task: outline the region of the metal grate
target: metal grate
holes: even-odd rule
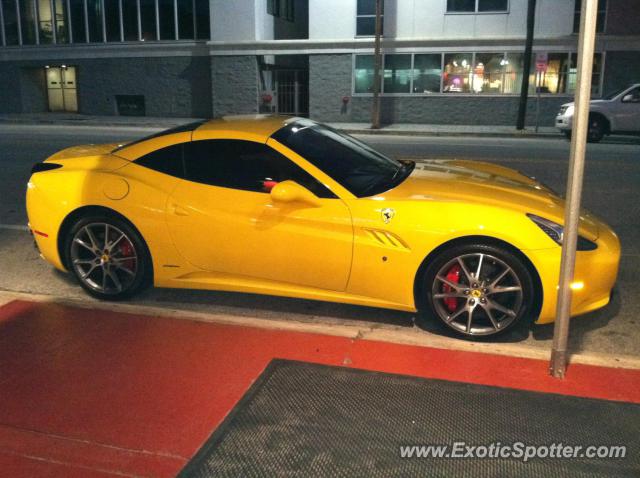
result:
[[[182,477],[285,476],[385,477],[390,476],[528,476],[535,477],[640,476],[640,409],[638,405],[417,378],[280,360],[272,363],[210,439],[181,473]],[[452,444],[457,441],[478,445],[496,442],[506,444],[520,441],[536,445],[558,443],[577,445],[627,445],[627,456],[623,459],[577,459],[573,460],[535,459],[525,463],[516,459],[400,458],[400,445]]]

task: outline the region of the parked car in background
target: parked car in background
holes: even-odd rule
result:
[[[616,134],[631,134],[636,135],[640,134],[640,82],[608,95],[601,99],[593,100],[590,103],[588,142],[599,142],[605,135]],[[566,136],[570,138],[573,124],[574,102],[563,104],[556,118],[555,125]]]

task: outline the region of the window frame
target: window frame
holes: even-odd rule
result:
[[[498,15],[509,14],[510,12],[511,1],[507,0],[507,6],[506,10],[484,11],[479,11],[479,5],[481,0],[475,0],[475,7],[474,11],[448,11],[448,0],[444,0],[444,14],[447,15]]]
[[[598,5],[596,23],[596,34],[605,34],[607,28],[608,12],[610,1],[606,0],[604,2],[604,8],[601,8],[602,0],[598,0]],[[572,35],[578,35],[580,26],[582,9],[581,11],[582,4],[580,4],[580,8],[578,8],[578,2],[583,0],[579,0],[574,2],[573,16],[573,22]],[[604,16],[603,17],[602,24],[602,30],[599,30],[598,27],[600,15]]]
[[[357,8],[358,8],[357,4],[357,0],[356,1],[356,8],[355,23],[354,38],[371,38],[375,37],[375,26],[374,29],[374,33],[369,35],[358,35],[358,20],[361,18],[376,18],[376,14],[370,15],[372,14],[359,14]],[[384,37],[384,27],[385,13],[384,0],[382,0],[381,26],[381,37]]]

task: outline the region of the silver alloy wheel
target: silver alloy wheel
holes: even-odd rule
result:
[[[461,333],[475,336],[495,334],[503,330],[517,318],[523,306],[523,291],[520,279],[510,266],[497,257],[483,253],[473,253],[457,256],[440,268],[433,281],[432,290],[433,305],[440,318],[449,326]],[[454,276],[458,280],[450,280]]]
[[[118,228],[110,224],[104,223],[91,223],[84,226],[77,231],[72,239],[70,253],[71,263],[78,277],[86,286],[100,293],[114,295],[125,291],[135,280],[138,270],[138,260],[134,244],[128,236]]]

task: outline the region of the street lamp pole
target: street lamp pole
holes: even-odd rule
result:
[[[566,205],[564,223],[564,231],[562,243],[562,253],[557,306],[550,366],[550,374],[557,378],[564,378],[568,359],[567,348],[572,294],[571,287],[574,274],[584,168],[587,134],[589,123],[589,108],[596,29],[598,0],[583,0],[582,5],[578,52],[578,66],[573,131],[572,131]]]
[[[381,46],[382,24],[382,0],[376,0],[375,36],[374,61],[373,91],[371,127],[373,129],[380,129],[380,98],[381,74],[382,63]]]

